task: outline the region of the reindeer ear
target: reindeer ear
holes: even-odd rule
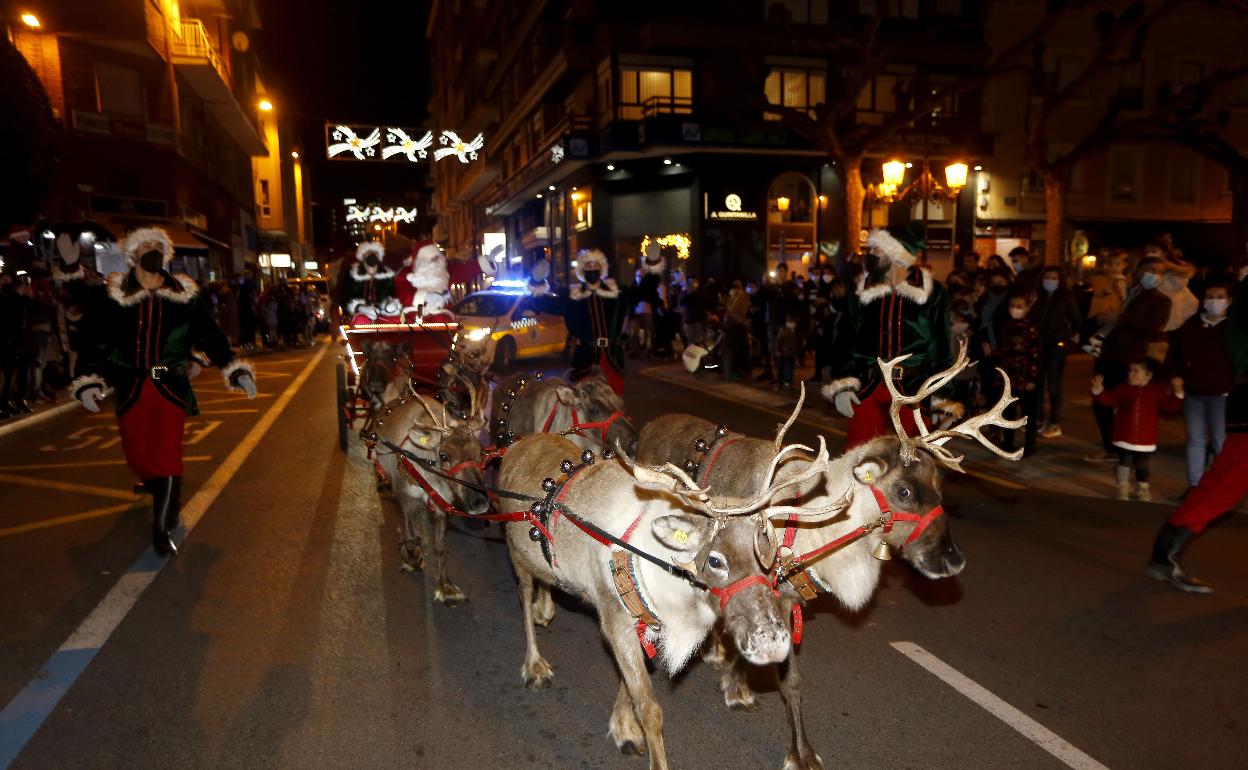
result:
[[[668,515],[657,518],[652,524],[652,533],[659,542],[670,549],[684,553],[697,553],[702,546],[708,524],[706,518],[689,515]]]
[[[869,485],[878,483],[888,471],[888,465],[883,459],[876,457],[872,457],[866,459],[854,468],[853,472],[856,479],[861,483]]]
[[[576,403],[577,399],[577,393],[573,388],[561,385],[556,388],[556,395],[559,401],[565,405],[572,405]]]

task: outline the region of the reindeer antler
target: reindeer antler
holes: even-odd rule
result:
[[[904,355],[887,362],[877,359],[883,379],[891,397],[890,416],[901,444],[901,456],[904,463],[910,463],[919,449],[927,450],[936,460],[953,470],[962,472],[961,462],[965,457],[955,455],[943,446],[950,438],[972,438],[999,456],[1016,461],[1022,457],[1023,451],[1007,452],[994,444],[981,432],[984,427],[996,426],[1008,429],[1016,429],[1026,425],[1027,417],[1011,420],[1004,418],[1004,410],[1017,400],[1012,394],[1009,378],[1001,368],[997,369],[1004,382],[1002,396],[991,409],[946,429],[929,432],[922,418],[919,404],[943,388],[970,365],[964,340],[959,347],[958,355],[952,366],[927,378],[914,396],[900,393],[893,378],[893,368],[910,356]],[[920,436],[913,438],[908,435],[902,417],[902,409],[910,407]]]
[[[805,394],[805,384],[803,380],[800,384],[798,401],[792,413],[788,419],[780,428],[775,439],[774,446],[776,452],[780,452],[783,445],[783,440],[788,430],[795,422],[804,404]]]
[[[442,413],[441,420],[434,412],[423,395],[416,394],[417,400],[433,421],[434,425],[430,426],[420,425],[422,429],[436,431],[445,435],[449,434],[453,431],[446,423],[445,405],[442,406]],[[413,420],[413,427],[417,426],[416,420]]]

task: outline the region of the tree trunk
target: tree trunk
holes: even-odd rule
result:
[[[840,165],[844,173],[845,215],[846,244],[844,253],[856,253],[859,249],[859,234],[862,228],[863,210],[866,194],[861,172],[862,156],[840,159]]]
[[[1065,248],[1064,228],[1065,222],[1065,209],[1068,186],[1068,182],[1062,175],[1051,172],[1042,172],[1040,175],[1044,185],[1046,214],[1045,229],[1045,265],[1060,265],[1064,262]]]

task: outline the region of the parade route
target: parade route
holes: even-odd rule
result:
[[[213,458],[189,463],[188,514],[202,513],[177,558],[163,567],[147,558],[146,508],[0,537],[0,550],[20,541],[35,555],[21,569],[6,558],[3,702],[9,704],[80,625],[82,646],[103,642],[88,661],[66,658],[48,681],[74,681],[9,767],[95,767],[455,767],[624,768],[640,766],[604,739],[616,678],[593,618],[566,597],[538,641],[557,673],[551,690],[529,693],[521,683],[522,636],[514,580],[499,530],[454,523],[449,538],[452,575],[470,600],[452,609],[436,603],[428,576],[399,572],[395,505],[375,494],[371,466],[356,439],[347,455],[337,452],[332,414],[333,357],[308,353],[259,366],[262,392],[274,397],[255,416],[231,415],[187,455]],[[977,477],[946,477],[945,503],[969,566],[956,580],[925,581],[897,560],[886,565],[879,594],[862,614],[848,614],[826,597],[810,604],[800,656],[808,733],[828,767],[1237,767],[1247,719],[1234,675],[1245,638],[1248,528],[1240,517],[1217,526],[1189,555],[1191,569],[1219,584],[1213,597],[1182,596],[1142,576],[1140,569],[1162,507],[1055,497],[1042,490],[1018,491]],[[696,660],[672,683],[654,674],[674,768],[779,768],[788,734],[775,685],[761,670],[752,676],[762,709],[751,714],[725,708],[715,672]],[[715,419],[722,402],[634,375],[626,397],[637,420],[684,409]],[[56,481],[127,492],[126,471],[104,451]],[[983,690],[975,695],[898,652],[904,640]],[[739,408],[728,417],[734,427],[761,436],[775,429],[773,415]],[[76,492],[4,484],[5,495],[63,495],[99,509],[113,501]],[[130,603],[104,625],[83,622],[111,591],[124,592]],[[96,421],[76,414],[39,437],[50,445]],[[271,415],[272,426],[234,468],[226,458]],[[26,597],[58,587],[62,599],[45,614],[30,610]],[[1078,752],[1055,757],[1047,733]],[[815,434],[799,423],[794,438],[810,442]]]

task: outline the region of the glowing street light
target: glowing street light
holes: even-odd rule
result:
[[[271,112],[274,108],[274,104],[268,99],[261,99],[258,104],[259,109],[264,112]]]
[[[41,22],[35,14],[30,12],[24,12],[19,15],[21,20],[28,28],[37,29],[41,27]]]
[[[906,166],[901,160],[891,160],[883,164],[882,169],[884,183],[894,188],[899,188],[904,181]]]
[[[292,158],[297,160],[300,156],[298,152],[297,151],[293,151],[292,150],[291,155]]]
[[[947,185],[955,193],[966,186],[968,171],[968,164],[957,161],[946,166],[945,171]]]
[[[780,196],[777,200],[777,206],[780,212],[788,211],[790,203],[790,199],[784,196]]]

